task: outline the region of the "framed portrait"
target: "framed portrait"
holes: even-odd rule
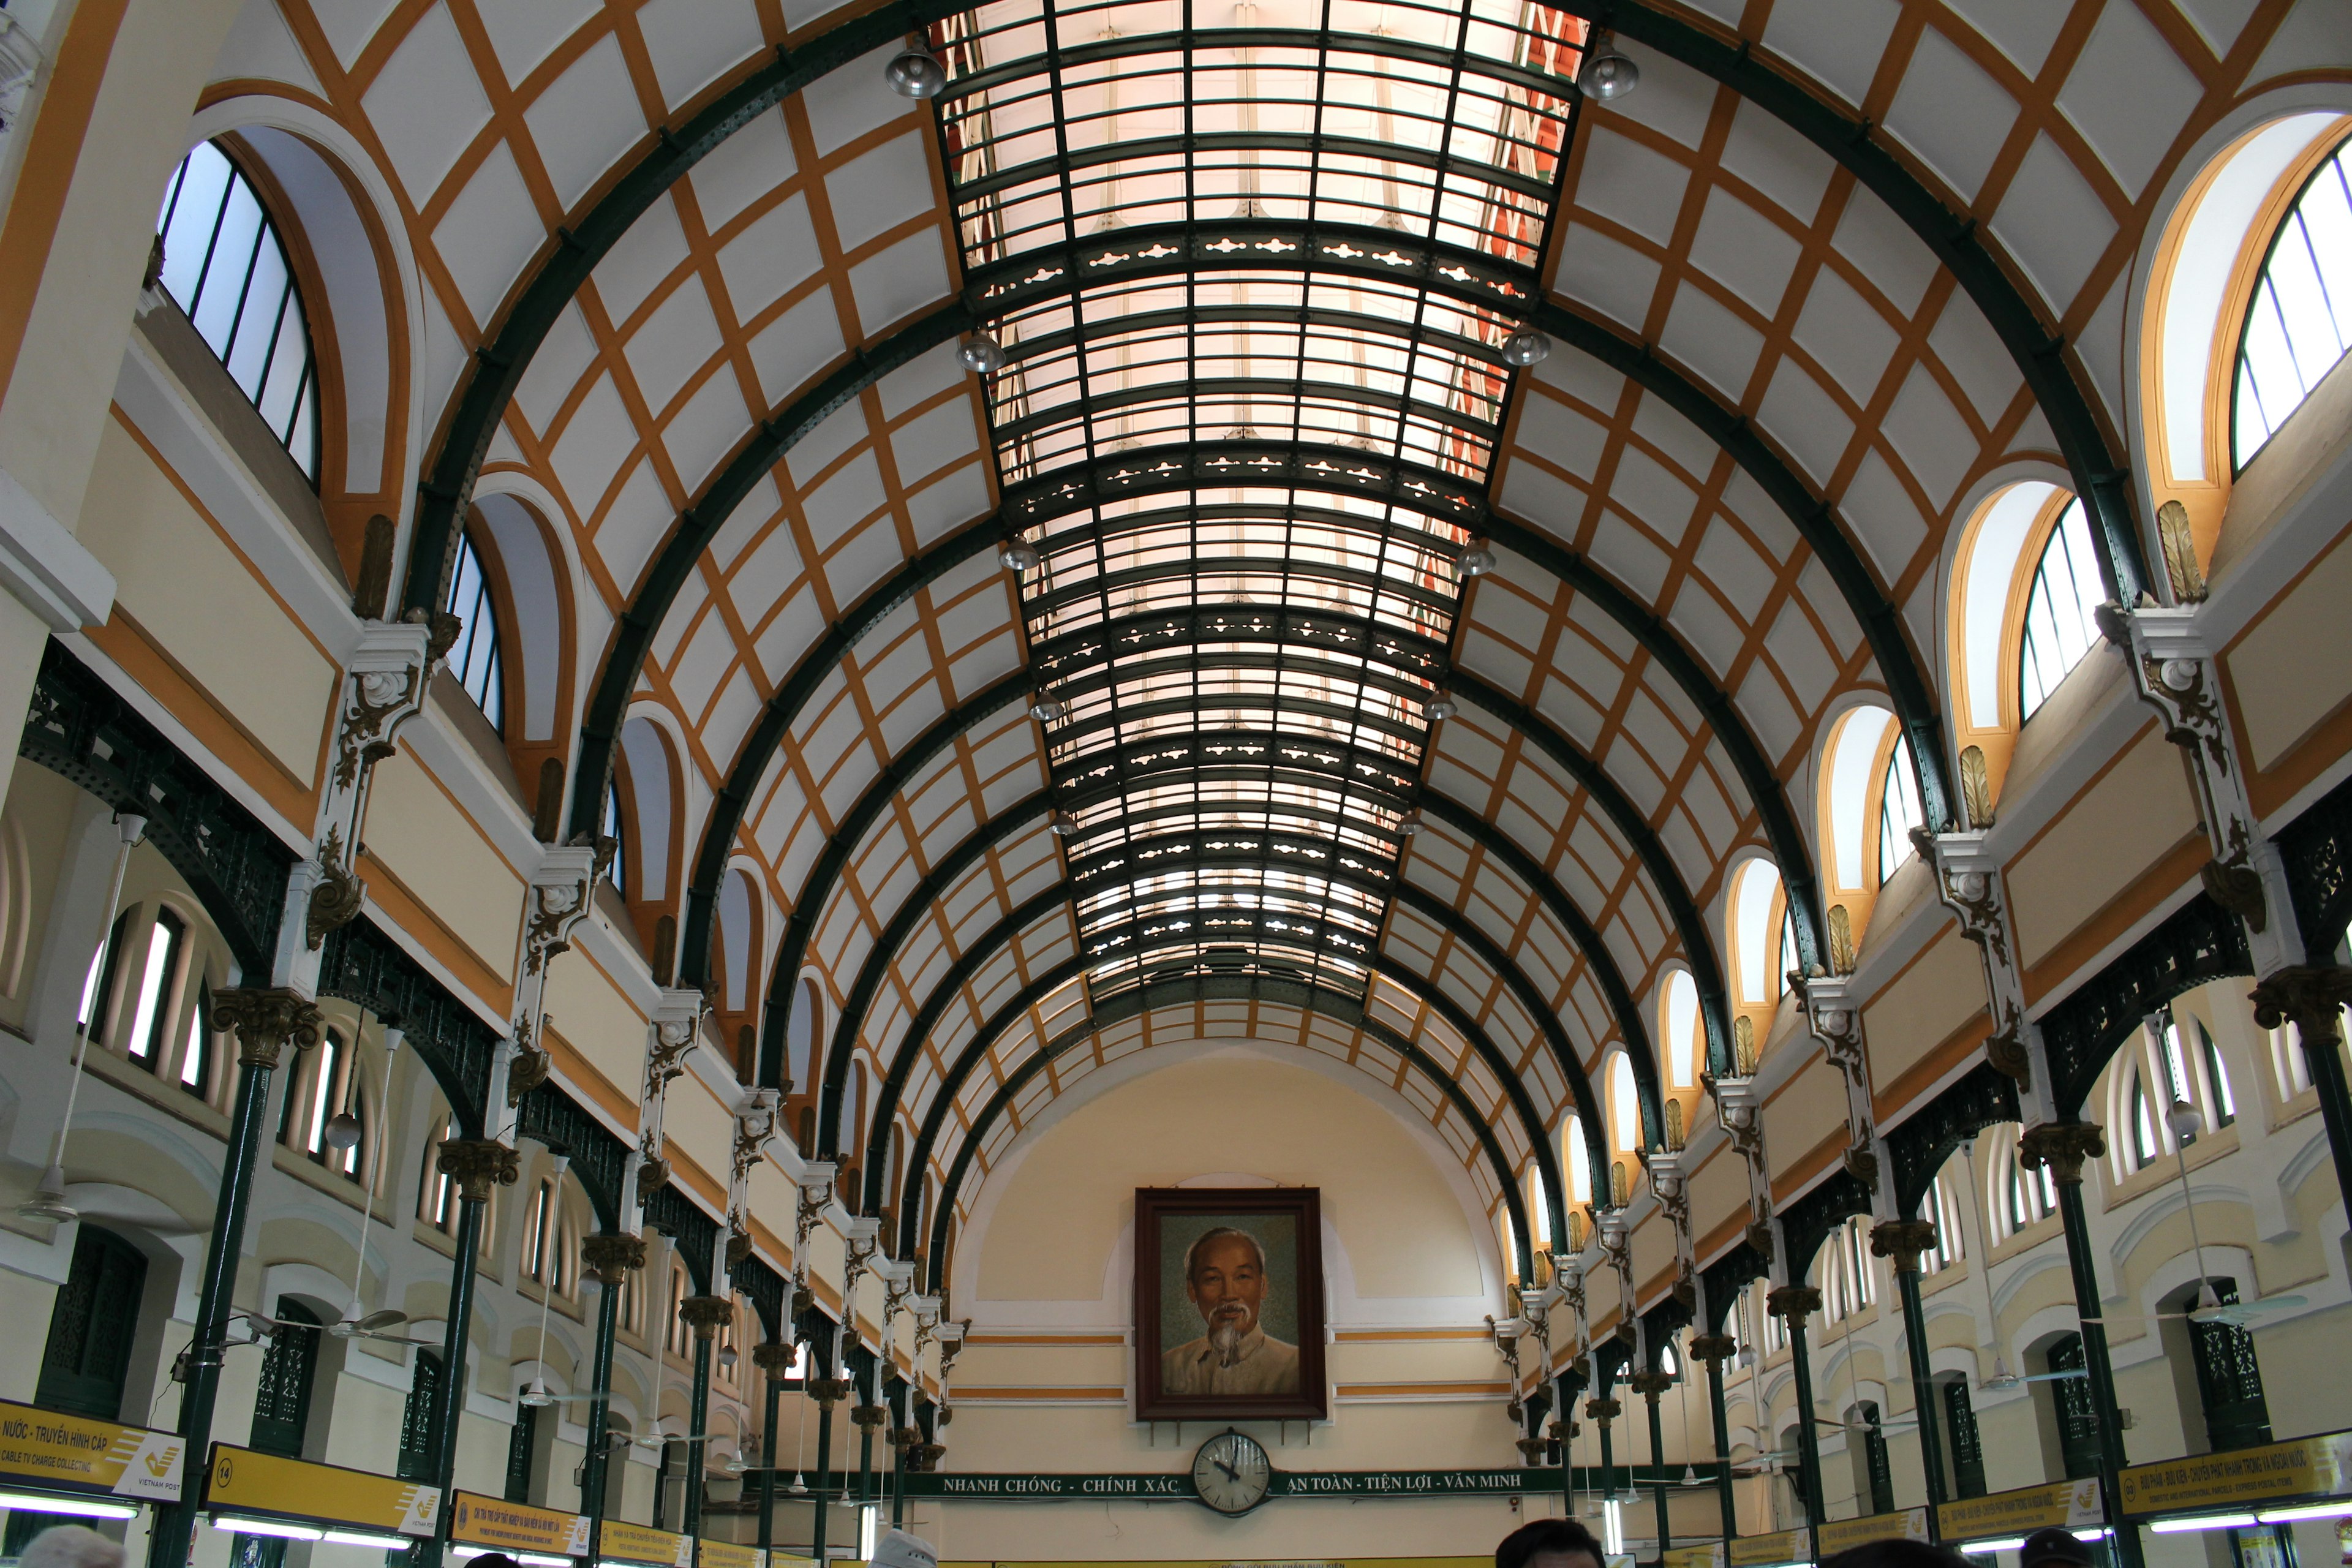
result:
[[[1325,1321],[1318,1190],[1310,1188],[1148,1188],[1136,1191],[1136,1269],[1137,1419],[1322,1418],[1328,1411],[1324,1366]]]

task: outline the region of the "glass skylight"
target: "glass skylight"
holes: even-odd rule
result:
[[[1499,349],[1530,310],[1570,123],[1580,23],[1540,6],[1498,4],[1010,0],[979,7],[933,31],[950,79],[939,105],[966,274],[1007,357],[988,398],[1008,519],[1039,554],[1021,586],[1076,906],[1095,998],[1173,974],[1276,974],[1363,995],[1402,850],[1486,481],[1513,375]]]

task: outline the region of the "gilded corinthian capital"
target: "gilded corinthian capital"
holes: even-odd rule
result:
[[[318,1046],[324,1028],[324,1016],[314,1003],[291,988],[240,988],[215,992],[212,1003],[214,1026],[236,1030],[238,1040],[240,1066],[275,1069],[284,1046],[290,1041],[299,1052]]]
[[[450,1140],[440,1146],[436,1169],[456,1180],[462,1201],[478,1204],[488,1201],[493,1185],[513,1185],[519,1177],[519,1161],[516,1150],[492,1139]]]
[[[680,1320],[691,1330],[695,1340],[707,1342],[714,1339],[721,1329],[732,1321],[734,1310],[732,1302],[722,1297],[698,1295],[687,1298],[681,1302],[679,1310]]]
[[[1922,1220],[1880,1222],[1870,1232],[1873,1256],[1894,1258],[1899,1272],[1918,1272],[1921,1255],[1937,1245],[1937,1234],[1932,1222]]]
[[[2274,1030],[2292,1021],[2308,1046],[2333,1043],[2341,1037],[2340,1009],[2352,1000],[2352,969],[2333,965],[2296,965],[2279,969],[2249,993],[2258,1026]]]
[[[2106,1152],[2102,1128],[2092,1122],[2045,1122],[2027,1130],[2020,1138],[2019,1159],[2027,1169],[2045,1167],[2059,1184],[2079,1184],[2084,1162],[2103,1156]]]
[[[642,1236],[601,1233],[585,1237],[582,1243],[582,1258],[584,1269],[605,1287],[616,1287],[623,1283],[627,1274],[644,1268],[646,1247]]]
[[[1769,1291],[1766,1298],[1766,1310],[1772,1315],[1780,1317],[1793,1324],[1800,1323],[1804,1318],[1820,1310],[1822,1302],[1822,1292],[1816,1288],[1802,1285],[1783,1286]]]

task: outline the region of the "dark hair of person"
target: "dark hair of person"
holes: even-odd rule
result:
[[[1968,1560],[1948,1549],[1916,1541],[1895,1539],[1869,1542],[1822,1559],[1818,1568],[1969,1568]]]
[[[1507,1534],[1495,1551],[1495,1568],[1524,1568],[1534,1557],[1543,1553],[1587,1553],[1597,1568],[1606,1561],[1601,1544],[1584,1525],[1573,1520],[1549,1519],[1532,1521]]]

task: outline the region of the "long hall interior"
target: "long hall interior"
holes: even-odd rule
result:
[[[1805,1568],[1867,1542],[1932,1542],[2006,1568],[2033,1530],[2070,1529],[2101,1568],[2332,1568],[2352,1549],[2352,12],[2343,0],[0,0],[0,710],[19,737],[0,765],[0,1564],[61,1523],[120,1542],[127,1567],[818,1568],[915,1536],[948,1568],[1475,1568],[1529,1521],[1575,1520],[1615,1568]]]

